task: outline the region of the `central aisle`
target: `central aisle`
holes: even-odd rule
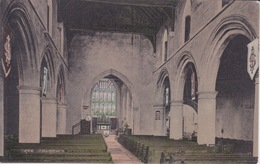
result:
[[[104,137],[106,143],[108,148],[108,150],[111,154],[113,162],[116,163],[128,163],[141,164],[142,162],[130,152],[121,145],[121,144],[117,142],[116,137],[115,135],[111,135],[107,137]]]

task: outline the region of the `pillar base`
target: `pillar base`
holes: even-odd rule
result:
[[[58,104],[57,117],[57,134],[66,134],[66,117],[67,113],[66,115],[67,107],[69,107],[65,104]]]
[[[57,100],[52,98],[48,98],[42,97],[42,137],[56,137],[56,133],[57,111]]]
[[[19,143],[40,143],[40,87],[22,86],[18,86],[19,94]]]
[[[205,145],[215,144],[215,139],[216,135],[215,135],[216,115],[216,100],[217,92],[213,91],[211,92],[198,92],[199,97],[198,104],[198,133],[197,140],[198,144],[207,144]]]
[[[171,103],[170,118],[170,139],[181,140],[183,137],[183,102],[181,101],[175,101]]]

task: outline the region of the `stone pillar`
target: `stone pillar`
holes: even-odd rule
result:
[[[116,113],[118,121],[117,125],[117,129],[121,128],[122,117],[121,116],[122,114],[121,107],[122,109],[121,104],[120,99],[121,101],[120,97],[121,99],[121,93],[118,88],[116,91],[116,98],[115,96],[116,100]]]
[[[22,86],[18,86],[19,94],[19,143],[39,143],[40,141],[40,87]]]
[[[216,115],[216,98],[217,92],[213,91],[211,92],[198,92],[198,129],[197,140],[198,144],[207,144],[207,145],[211,144],[215,144],[215,135]]]
[[[56,133],[57,113],[57,100],[53,98],[47,98],[43,97],[41,98],[42,102],[42,137],[56,137]]]
[[[0,156],[4,156],[4,81],[5,79],[4,74],[1,63],[3,62],[0,62]],[[1,28],[0,31],[0,52],[2,52],[3,52],[3,28]],[[2,26],[2,19],[0,19],[0,23]],[[2,16],[3,11],[1,10],[0,12]],[[0,57],[1,56],[4,54],[2,53],[1,53]]]
[[[67,107],[69,107],[65,104],[58,104],[57,107],[57,134],[66,134],[66,117],[67,113],[66,115]]]
[[[153,118],[151,118],[155,120],[154,123],[154,128],[155,130],[154,135],[157,136],[164,136],[166,135],[166,131],[164,134],[164,121],[165,123],[164,116],[164,105],[155,105],[154,108],[154,118]],[[158,119],[155,118],[156,117],[156,112],[159,111],[160,113],[160,118]]]
[[[0,156],[4,156],[4,76],[2,70],[2,65],[0,64],[0,91]]]
[[[259,144],[258,139],[258,127],[259,121],[258,123],[259,115],[259,72],[257,72],[255,79],[255,94],[254,111],[254,120],[253,137],[253,155],[254,157],[258,157],[258,145],[259,147],[258,142]]]
[[[139,108],[133,107],[133,135],[141,134],[140,133],[140,113]]]
[[[129,105],[129,100],[128,93],[129,93],[128,89],[126,89],[125,98],[125,102],[124,106],[125,116],[126,120],[125,118],[125,123],[127,123],[128,125],[129,126],[129,111],[128,110],[129,108],[128,103]],[[129,127],[127,127],[129,128],[131,127]]]
[[[183,135],[183,102],[181,101],[173,101],[172,103],[171,101],[170,118],[170,139],[173,139],[178,140],[182,139]]]
[[[129,126],[132,130],[133,132],[133,113],[132,100],[130,90],[128,93],[128,98],[129,96],[128,101],[128,119],[129,121],[128,122]]]
[[[126,122],[126,117],[127,119],[126,113],[127,109],[126,111],[127,101],[126,103],[127,99],[127,89],[125,85],[123,84],[121,88],[121,110],[120,108],[121,112],[120,111],[121,115],[122,122],[120,123],[121,127],[124,127]]]
[[[132,108],[131,104],[132,102],[130,94],[131,94],[129,90],[127,90],[126,99],[127,99],[126,103],[127,102],[126,106],[127,106],[126,110],[127,109],[126,113],[128,114],[126,114],[127,118],[126,120],[129,126],[129,128],[133,129],[131,128],[133,128],[133,121],[132,112]]]

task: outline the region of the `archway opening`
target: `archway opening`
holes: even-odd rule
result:
[[[197,129],[198,109],[198,97],[197,93],[198,89],[198,84],[197,75],[195,67],[193,63],[188,63],[185,68],[185,74],[184,81],[185,79],[183,94],[183,137],[186,139],[196,139],[197,133]]]
[[[56,89],[57,108],[56,125],[56,133],[59,134],[65,134],[66,132],[66,117],[67,113],[66,102],[66,97],[65,99],[66,91],[65,74],[63,66],[61,66],[59,72],[57,80]]]
[[[44,98],[48,97],[47,96],[48,89],[49,71],[49,70],[47,66],[47,62],[45,58],[44,57],[41,64],[40,75],[40,84],[41,90],[40,95],[41,99],[40,104],[40,137],[45,137],[46,130],[44,130],[48,127],[45,127],[45,121],[46,123],[45,115],[46,111],[44,109]]]
[[[17,88],[19,84],[18,62],[18,54],[20,54],[21,47],[19,47],[20,42],[21,40],[17,38],[13,39],[11,35],[8,34],[4,37],[5,38],[4,49],[4,55],[7,55],[7,48],[10,54],[10,59],[9,63],[10,67],[10,71],[6,78],[5,77],[4,86],[4,110],[5,118],[4,116],[5,131],[5,135],[9,135],[7,136],[13,135],[17,137],[18,137],[19,131],[19,92]],[[8,42],[6,38],[7,36],[8,35],[11,37],[11,40]],[[8,61],[6,60],[1,62],[3,63],[1,64],[7,65]],[[11,46],[9,48],[6,47]],[[8,73],[8,70],[4,70],[7,71]]]
[[[216,100],[216,130],[217,144],[219,138],[222,142],[230,139],[237,143],[234,149],[236,151],[248,152],[252,152],[253,125],[254,109],[254,82],[250,78],[247,72],[247,44],[251,41],[243,35],[237,35],[231,39],[224,51],[222,55],[217,77],[216,86],[216,90],[218,93]]]
[[[163,116],[164,116],[163,120],[165,123],[166,135],[169,136],[170,134],[170,106],[171,95],[169,94],[171,93],[170,88],[170,83],[168,75],[167,77],[165,77],[163,84],[163,100],[164,112]]]
[[[109,131],[109,133],[115,133],[120,130],[121,132],[128,133],[132,133],[134,127],[133,114],[133,105],[132,94],[128,87],[122,80],[112,74],[101,79],[93,86],[91,94],[91,112],[90,114],[92,118],[92,129],[93,133],[103,133]]]

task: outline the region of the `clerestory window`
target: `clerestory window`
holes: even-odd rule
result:
[[[185,21],[185,42],[189,40],[190,39],[190,35],[191,21],[191,17],[190,16],[186,16]]]

